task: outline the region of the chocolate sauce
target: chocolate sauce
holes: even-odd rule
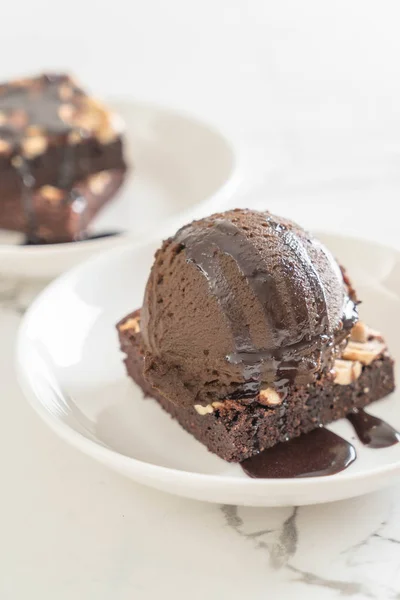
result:
[[[241,463],[242,468],[252,478],[293,478],[332,475],[346,469],[356,458],[355,448],[347,441],[325,428],[321,427],[284,443],[280,443]],[[362,409],[355,409],[347,416],[361,442],[367,447],[376,449],[389,447],[400,442],[400,433],[384,421],[367,413]]]
[[[108,231],[100,233],[94,234],[89,234],[81,240],[79,241],[87,241],[99,239],[120,235],[124,232],[120,231],[116,230],[117,231]]]
[[[295,256],[300,265],[301,264],[314,292],[314,297],[316,301],[316,309],[319,334],[323,334],[326,330],[328,325],[328,307],[324,287],[320,278],[301,241],[297,235],[291,231],[284,229],[281,236],[285,244],[292,252]],[[277,227],[283,227],[275,223],[275,230],[280,231]],[[312,314],[309,310],[308,319],[312,319]],[[315,327],[310,321],[310,331]]]
[[[335,474],[347,468],[356,458],[356,452],[354,446],[328,429],[322,427],[302,435],[287,442],[280,443],[242,462],[241,465],[246,474],[253,478],[294,478],[323,476]]]
[[[124,232],[116,230],[114,231],[107,231],[98,233],[90,234],[86,234],[79,239],[72,243],[89,241],[94,240],[120,235]],[[27,238],[20,244],[24,246],[39,245],[48,245],[42,241],[38,241],[30,240]]]
[[[355,301],[349,297],[345,300],[343,318],[342,320],[343,324],[343,329],[347,331],[351,329],[358,319],[357,305]]]
[[[353,426],[358,437],[363,444],[370,448],[387,448],[400,442],[400,433],[383,420],[369,414],[362,409],[353,409],[353,411],[347,415],[347,418]]]

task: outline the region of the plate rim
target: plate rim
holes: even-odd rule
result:
[[[45,288],[33,302],[25,314],[19,326],[15,350],[15,363],[18,381],[29,403],[49,427],[63,439],[89,456],[119,471],[118,462],[127,467],[126,471],[147,475],[154,480],[154,475],[163,474],[162,481],[189,481],[200,484],[206,482],[216,488],[245,488],[252,491],[273,487],[286,489],[319,487],[322,483],[331,487],[341,483],[357,480],[372,480],[380,476],[400,473],[400,459],[390,464],[374,467],[365,472],[353,472],[346,470],[334,475],[298,478],[256,479],[209,473],[201,473],[159,465],[126,455],[87,437],[48,411],[30,384],[30,375],[21,358],[27,329],[36,309],[53,290],[63,286],[68,280],[72,281],[93,264],[115,260],[119,254],[137,251],[138,247],[152,246],[156,239],[151,239],[145,244],[134,243],[116,247],[91,258],[58,277]],[[395,247],[360,236],[350,236],[327,230],[320,230],[315,232],[317,238],[331,237],[361,243],[366,243],[394,253],[400,258],[400,252]]]

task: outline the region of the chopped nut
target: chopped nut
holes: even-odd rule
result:
[[[350,341],[345,349],[343,353],[343,358],[347,360],[359,361],[364,365],[368,365],[385,351],[386,345],[377,339],[372,339],[364,343]]]
[[[364,323],[359,320],[353,327],[351,331],[350,340],[351,341],[362,343],[365,343],[375,338],[381,342],[385,341],[384,340],[380,332],[371,328]]]
[[[100,122],[99,116],[95,114],[83,114],[78,116],[74,121],[74,125],[78,126],[87,132],[94,132],[98,130]]]
[[[106,171],[102,171],[90,177],[88,181],[90,191],[95,194],[101,194],[109,183],[111,179],[110,173]]]
[[[223,407],[224,405],[224,403],[223,402],[215,401],[216,402],[212,402],[212,404],[213,408],[218,409]]]
[[[14,156],[11,161],[12,165],[16,168],[18,169],[22,166],[24,162],[21,156],[17,155],[19,156]]]
[[[101,102],[92,97],[81,98],[80,106],[74,118],[74,124],[82,128],[87,131],[96,133],[97,138],[102,142],[105,143],[115,138],[115,131],[111,123],[111,118],[109,113],[105,109]]]
[[[61,120],[66,123],[70,124],[73,120],[76,113],[76,111],[75,107],[71,104],[62,104],[58,109],[58,115]]]
[[[59,92],[59,96],[62,101],[67,101],[71,99],[74,95],[74,90],[70,83],[65,82],[60,85],[58,92]]]
[[[357,361],[337,359],[334,364],[334,383],[341,385],[348,385],[352,383],[358,379],[362,371],[362,367],[361,363]]]
[[[205,406],[197,404],[193,406],[194,407],[198,414],[202,416],[213,413],[213,406],[210,404],[209,404]]]
[[[88,131],[98,131],[105,121],[106,113],[102,106],[97,101],[92,98],[82,98],[80,106],[76,110],[73,119],[73,124],[76,126]]]
[[[262,388],[259,394],[259,403],[269,406],[276,406],[282,403],[283,399],[276,390],[270,387]]]
[[[109,125],[101,128],[98,132],[96,137],[102,144],[106,144],[110,143],[116,139],[117,137],[116,131]]]
[[[364,343],[368,341],[368,329],[365,324],[361,321],[358,321],[353,327],[351,331],[350,340],[355,342]]]
[[[6,154],[10,152],[11,152],[12,148],[11,144],[5,140],[0,139],[0,154]]]
[[[97,139],[103,144],[107,144],[112,142],[123,132],[124,128],[124,123],[120,116],[113,113],[107,113],[103,110],[103,117],[101,125],[97,133]]]
[[[119,331],[125,331],[131,329],[136,333],[140,333],[140,325],[139,318],[137,317],[135,318],[130,318],[126,321],[120,325],[119,329],[121,330]]]
[[[14,79],[11,83],[13,87],[30,87],[31,83],[32,83],[32,79],[26,78],[20,78],[18,79]]]
[[[369,387],[365,387],[363,391],[364,391],[365,394],[368,394],[370,390],[370,389]]]
[[[58,112],[60,119],[72,126],[85,132],[94,133],[99,141],[104,144],[112,142],[116,138],[117,133],[112,116],[108,113],[100,102],[93,98],[87,97],[80,97],[77,104],[66,103],[61,105]],[[63,84],[60,88],[60,92],[66,100],[72,99],[67,97],[71,90],[73,96],[73,91],[68,84]],[[76,134],[71,136],[71,143],[79,143],[80,139]]]
[[[61,201],[63,199],[64,195],[63,191],[58,188],[48,185],[44,185],[46,186],[42,186],[39,190],[39,194],[47,200],[53,203],[57,203]]]
[[[75,145],[81,143],[83,138],[82,137],[81,133],[77,130],[72,130],[68,135],[68,143],[72,144],[70,145]]]
[[[37,136],[33,137],[30,137],[23,140],[22,145],[23,155],[27,158],[33,158],[44,153],[46,151],[48,143],[46,137],[42,136]]]

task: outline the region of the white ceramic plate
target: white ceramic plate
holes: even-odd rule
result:
[[[78,267],[49,286],[35,302],[26,315],[20,330],[17,348],[17,364],[22,387],[35,409],[62,438],[111,468],[137,481],[168,492],[208,501],[259,506],[298,505],[332,501],[362,494],[391,483],[400,472],[400,444],[387,449],[373,450],[363,447],[356,439],[349,423],[344,420],[332,424],[332,430],[353,442],[359,457],[347,470],[333,476],[285,480],[255,480],[247,477],[238,465],[229,464],[210,453],[179,426],[153,400],[143,400],[141,392],[125,374],[114,323],[141,304],[144,288],[156,245],[151,244],[139,249],[129,247],[117,248]],[[394,356],[400,357],[400,255],[397,251],[367,242],[332,236],[320,236],[349,270],[363,301],[361,315],[371,326],[383,330]],[[400,429],[400,400],[396,393],[367,409]]]
[[[125,120],[129,162],[134,165],[121,191],[104,209],[93,222],[90,229],[95,233],[113,230],[126,231],[128,234],[79,243],[37,246],[21,246],[22,235],[0,230],[0,273],[38,277],[51,277],[57,275],[86,258],[104,249],[126,242],[127,235],[137,241],[160,236],[199,215],[213,212],[222,206],[236,188],[240,178],[236,154],[230,141],[215,129],[187,115],[151,105],[128,102],[110,102],[113,107]]]

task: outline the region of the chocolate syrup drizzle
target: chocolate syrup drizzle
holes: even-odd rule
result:
[[[220,219],[213,221],[209,228],[185,227],[178,233],[176,241],[184,246],[188,262],[194,263],[206,277],[211,293],[217,298],[233,335],[235,350],[225,358],[231,364],[242,365],[244,384],[242,391],[244,395],[257,394],[261,382],[275,383],[284,394],[286,384],[297,379],[300,373],[304,381],[311,380],[321,361],[324,365],[335,341],[333,334],[327,335],[328,325],[328,309],[324,286],[299,236],[284,225],[276,222],[267,214],[265,224],[272,235],[279,236],[301,269],[310,287],[315,304],[314,308],[307,305],[307,299],[298,297],[289,308],[282,301],[282,291],[285,285],[284,277],[267,271],[253,244],[232,221]],[[219,251],[234,260],[262,308],[268,329],[273,339],[273,348],[257,348],[252,341],[248,326],[234,295],[225,293],[229,286],[221,265],[214,254]],[[356,321],[355,303],[347,297],[344,320],[347,329]],[[299,333],[295,340],[289,329],[291,325]]]
[[[346,469],[356,458],[356,452],[354,446],[336,434],[325,428],[317,428],[309,433],[302,435],[287,442],[280,443],[241,463],[242,469],[252,478],[289,478],[312,477],[332,475]]]
[[[329,430],[322,427],[286,442],[280,443],[241,463],[242,469],[252,478],[287,478],[312,477],[335,474],[347,468],[356,458],[356,451],[353,445]],[[369,448],[376,449],[389,447],[400,442],[400,433],[383,420],[367,413],[362,409],[354,409],[347,417],[354,429],[360,441]]]
[[[347,419],[352,425],[360,441],[367,447],[376,449],[389,447],[400,442],[400,433],[387,423],[381,419],[370,414],[361,409],[353,409],[353,411],[347,415]]]

